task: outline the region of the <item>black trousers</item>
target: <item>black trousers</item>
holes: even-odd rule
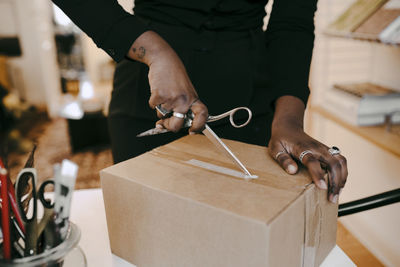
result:
[[[150,26],[157,32],[171,45],[183,62],[200,98],[207,106],[211,115],[216,115],[239,106],[248,106],[253,112],[253,119],[248,126],[238,129],[231,126],[228,119],[218,122],[211,123],[210,127],[222,138],[232,139],[254,144],[267,145],[270,135],[270,127],[272,119],[271,98],[273,94],[270,90],[264,39],[264,35],[261,29],[236,32],[197,31],[182,27],[163,25],[151,22]],[[150,89],[147,77],[148,73],[148,67],[142,63],[126,59],[117,65],[114,77],[114,85],[108,121],[114,161],[119,162],[139,155],[156,147],[172,141],[187,134],[187,128],[178,133],[169,133],[153,136],[137,138],[137,134],[154,127],[157,119],[155,111],[149,108],[148,101],[150,94]],[[241,114],[237,115],[241,120]]]

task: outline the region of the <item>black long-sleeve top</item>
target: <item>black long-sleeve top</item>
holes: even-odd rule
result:
[[[269,0],[145,0],[135,0],[134,16],[125,12],[116,0],[53,0],[72,20],[78,26],[93,39],[97,46],[103,49],[117,62],[124,58],[135,39],[148,29],[144,20],[150,18],[167,24],[184,26],[194,29],[241,31],[258,28],[262,26],[265,14],[265,6]],[[272,12],[265,36],[269,56],[268,60],[271,65],[271,76],[275,78],[272,84],[277,97],[284,95],[293,95],[298,97],[306,103],[308,96],[308,80],[314,37],[314,16],[317,0],[274,0]]]

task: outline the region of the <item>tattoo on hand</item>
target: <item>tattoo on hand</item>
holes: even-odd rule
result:
[[[145,55],[146,51],[146,49],[142,46],[140,47],[139,47],[137,56],[138,56],[139,59],[143,59]],[[134,48],[133,46],[132,50],[135,54],[137,50],[135,47]]]
[[[145,49],[142,45],[139,49],[139,54],[138,55],[139,59],[143,59],[143,58],[145,55],[146,50]]]

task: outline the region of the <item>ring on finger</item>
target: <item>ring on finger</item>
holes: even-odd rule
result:
[[[275,157],[276,161],[280,155],[281,156],[283,154],[288,153],[285,151],[280,151],[276,153]]]
[[[177,112],[173,112],[172,116],[182,119],[185,119],[186,118],[186,114],[181,113]]]
[[[335,146],[332,146],[332,147],[328,149],[328,151],[332,156],[340,154],[341,152],[339,148]]]
[[[299,156],[299,160],[303,165],[303,158],[308,154],[313,154],[311,150],[306,150],[302,152],[301,152]]]

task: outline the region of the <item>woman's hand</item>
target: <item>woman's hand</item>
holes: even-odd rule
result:
[[[208,117],[208,112],[207,108],[198,98],[198,96],[187,74],[185,67],[173,49],[156,33],[151,31],[147,31],[137,38],[130,49],[128,57],[144,63],[149,66],[149,72],[148,76],[151,92],[151,96],[149,100],[149,105],[154,109],[156,106],[161,104],[164,109],[170,111],[186,114],[190,108],[194,114],[193,122],[189,132],[197,132],[202,131]],[[173,116],[166,118],[162,118],[162,114],[157,111],[158,117],[162,119],[157,122],[157,126],[176,132],[182,127],[184,120],[185,119]]]
[[[270,155],[275,159],[284,170],[290,174],[295,174],[298,170],[298,166],[295,160],[298,160],[302,152],[308,150],[312,153],[305,153],[301,163],[307,167],[312,179],[318,188],[328,190],[328,197],[331,202],[337,203],[339,195],[346,182],[348,173],[346,159],[341,154],[332,155],[328,152],[329,147],[308,136],[303,130],[304,104],[300,99],[292,96],[282,96],[276,102],[276,109],[272,129],[271,139],[268,146]],[[325,181],[324,177],[326,170],[328,173],[328,186]]]

